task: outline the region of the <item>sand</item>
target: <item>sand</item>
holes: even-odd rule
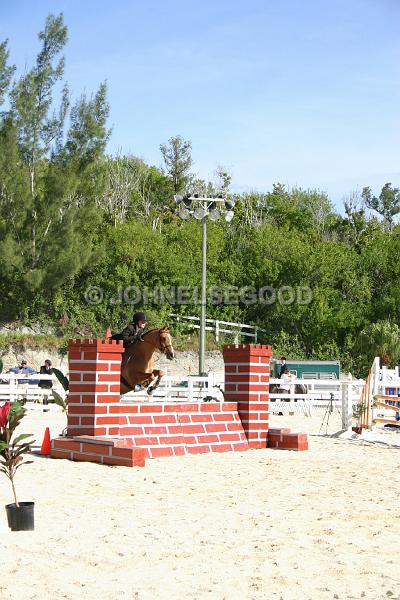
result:
[[[4,509],[0,517],[1,570],[0,598],[12,600],[117,600],[121,599],[226,600],[367,599],[400,598],[399,458],[400,434],[384,435],[385,443],[317,436],[323,415],[311,417],[273,416],[271,424],[311,432],[309,452],[265,450],[149,460],[144,469],[109,467],[36,457],[33,464],[19,469],[16,482],[20,500],[35,500],[35,532],[12,532],[7,528]],[[28,412],[23,431],[33,431],[41,443],[45,427],[50,426],[52,435],[57,435],[65,424],[66,417],[59,413]],[[3,505],[12,501],[10,484],[4,476],[0,481],[0,497]],[[333,414],[327,433],[334,433],[339,420]]]

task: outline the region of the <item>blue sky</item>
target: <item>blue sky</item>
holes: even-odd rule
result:
[[[66,77],[74,97],[95,91],[101,81],[107,79],[111,107],[110,124],[114,130],[107,151],[135,154],[158,166],[162,165],[159,144],[178,134],[192,141],[194,165],[193,170],[199,177],[212,179],[218,163],[229,168],[233,176],[233,188],[238,191],[255,190],[262,192],[270,190],[274,182],[324,190],[339,208],[346,194],[368,185],[377,193],[387,181],[400,187],[399,137],[400,131],[400,0],[230,0],[210,1],[155,0],[151,2],[90,0],[0,0],[0,39],[9,38],[11,59],[21,70],[32,65],[39,46],[37,36],[48,13],[63,12],[69,31],[69,40],[66,50]]]

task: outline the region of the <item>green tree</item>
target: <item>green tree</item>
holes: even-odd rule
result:
[[[8,40],[4,40],[0,45],[0,106],[2,105],[5,96],[7,92],[13,75],[15,70],[15,66],[8,66],[9,53],[7,45],[8,45]]]
[[[384,223],[390,232],[392,230],[395,216],[400,213],[400,189],[396,188],[393,188],[391,183],[386,183],[383,187],[379,196],[379,197],[374,196],[370,188],[366,187],[363,189],[362,196],[366,206],[375,211],[383,217]]]
[[[16,309],[16,297],[20,313],[26,315],[37,311],[39,305],[47,306],[54,290],[80,270],[96,253],[93,247],[93,237],[96,224],[100,217],[95,205],[96,191],[93,182],[93,167],[103,154],[109,133],[105,127],[109,109],[106,99],[106,86],[102,83],[96,94],[89,98],[82,96],[72,108],[65,143],[64,132],[70,104],[67,86],[63,85],[59,107],[53,110],[55,86],[61,82],[64,70],[64,59],[59,56],[67,40],[67,29],[61,16],[48,15],[44,29],[39,35],[41,47],[34,67],[13,84],[10,94],[10,109],[0,116],[0,264],[5,263],[5,276],[0,284],[8,299],[6,313]]]
[[[164,161],[167,174],[171,177],[173,184],[173,189],[175,194],[185,191],[185,187],[189,179],[189,170],[192,165],[191,148],[191,142],[185,140],[179,135],[169,139],[167,144],[161,144],[160,148]]]
[[[358,346],[365,356],[371,366],[374,356],[379,356],[382,364],[386,366],[399,364],[400,358],[400,327],[388,319],[381,321],[371,323],[361,331],[358,342]]]

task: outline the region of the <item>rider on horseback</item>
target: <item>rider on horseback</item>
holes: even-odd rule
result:
[[[125,327],[121,333],[118,333],[111,336],[111,340],[123,340],[125,348],[137,341],[143,341],[144,330],[147,324],[147,318],[145,312],[138,312],[133,315],[133,321],[126,327]]]

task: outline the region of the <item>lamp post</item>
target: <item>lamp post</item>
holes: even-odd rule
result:
[[[207,217],[205,213],[202,219],[202,263],[201,286],[200,324],[199,353],[199,375],[205,374],[205,357],[206,335],[206,269],[207,239],[207,225],[206,221]]]
[[[206,294],[207,243],[207,218],[213,221],[217,221],[223,214],[227,222],[231,221],[234,215],[233,210],[235,203],[233,200],[229,201],[224,198],[222,194],[215,198],[211,197],[202,197],[198,194],[181,196],[177,195],[173,196],[178,206],[177,212],[181,219],[186,220],[192,215],[202,222],[202,260],[201,283],[200,325],[199,348],[199,375],[205,375],[205,359],[206,337],[206,309],[207,305]]]

